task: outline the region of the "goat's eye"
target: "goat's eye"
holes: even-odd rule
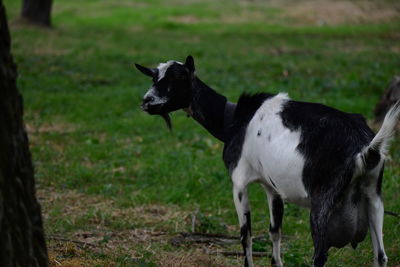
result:
[[[182,75],[180,75],[176,77],[176,80],[181,80],[179,81],[184,80],[185,80],[186,77]]]

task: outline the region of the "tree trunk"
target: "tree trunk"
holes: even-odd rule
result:
[[[23,1],[22,12],[22,17],[28,21],[32,23],[44,26],[50,27],[51,25],[51,14],[52,0],[25,0]]]
[[[23,123],[23,110],[22,97],[16,87],[17,71],[10,50],[10,37],[4,8],[2,0],[0,0],[0,267],[19,266],[48,266],[47,251],[42,224],[41,209],[35,195],[35,188],[33,167],[30,154],[27,135]]]

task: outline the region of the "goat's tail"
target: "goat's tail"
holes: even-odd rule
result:
[[[371,142],[368,146],[364,148],[362,152],[359,155],[360,162],[364,169],[373,169],[380,161],[381,157],[385,157],[388,151],[391,138],[392,138],[395,132],[396,126],[399,120],[400,114],[400,100],[398,100],[390,109],[385,116],[384,120],[380,129]]]

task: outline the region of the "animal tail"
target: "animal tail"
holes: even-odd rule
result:
[[[381,158],[386,156],[389,148],[390,141],[395,132],[397,122],[398,123],[400,115],[400,100],[398,100],[390,109],[385,116],[384,120],[380,129],[368,146],[363,149],[359,156],[360,161],[361,161],[359,166],[363,169],[371,170],[380,162]]]

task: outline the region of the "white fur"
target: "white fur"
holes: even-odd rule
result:
[[[242,160],[240,160],[237,167],[234,170],[231,176],[233,184],[233,197],[235,206],[239,221],[241,227],[247,223],[245,215],[246,212],[250,211],[249,201],[248,198],[247,187],[248,183],[253,182],[255,177],[251,169],[249,169],[247,164]],[[248,233],[246,242],[248,246],[247,245],[245,252],[249,266],[253,266],[252,251],[252,239],[250,233]],[[239,199],[240,192],[242,195],[242,199]],[[249,177],[249,179],[242,179],[245,177]]]
[[[303,157],[296,149],[300,141],[300,131],[293,132],[284,126],[279,113],[282,111],[283,105],[289,99],[287,94],[279,94],[266,100],[255,113],[247,128],[241,156],[231,176],[233,184],[233,195],[236,209],[239,219],[240,226],[243,227],[246,223],[244,214],[249,210],[249,206],[247,192],[247,184],[254,182],[260,182],[264,187],[267,193],[271,218],[271,224],[273,227],[274,221],[272,210],[272,196],[278,193],[283,200],[308,207],[310,202],[302,181],[302,172],[305,161]],[[271,233],[271,239],[273,243],[273,256],[276,261],[276,265],[280,267],[283,266],[280,254],[280,248],[281,234],[280,231],[276,233]],[[251,247],[251,237],[248,236],[246,251],[247,262],[249,266],[253,266]],[[241,194],[242,200],[240,201],[239,193]]]
[[[243,213],[249,210],[247,191],[247,184],[257,181],[263,184],[268,196],[270,213],[272,209],[271,195],[278,194],[285,201],[308,207],[310,206],[310,199],[304,187],[302,175],[305,159],[297,150],[301,137],[300,130],[292,131],[284,126],[280,114],[284,105],[289,99],[287,95],[281,93],[265,101],[255,113],[247,128],[241,156],[236,167],[232,173],[232,179],[234,186],[234,197],[241,227],[245,224]],[[356,170],[353,178],[364,175],[363,191],[368,197],[368,218],[372,241],[374,249],[375,266],[386,267],[387,257],[384,250],[382,231],[384,210],[382,200],[376,191],[379,172],[381,170],[388,144],[400,115],[400,102],[397,102],[387,114],[380,130],[371,142],[356,158]],[[362,159],[367,155],[369,147],[380,152],[382,157],[379,163],[372,170],[366,171],[363,166]],[[280,255],[280,246],[281,232],[275,232],[270,234],[273,244],[273,256],[278,266],[282,266]],[[247,244],[246,250],[249,266],[252,266],[251,249],[251,238]],[[238,201],[238,192],[243,192],[243,202]],[[275,223],[271,212],[271,226]],[[379,253],[383,261],[379,262]]]
[[[147,93],[145,94],[144,99],[151,97],[154,99],[151,102],[152,105],[163,104],[165,104],[168,100],[168,98],[166,97],[159,97],[156,92],[157,92],[154,87],[151,87]]]
[[[165,77],[165,74],[168,69],[172,64],[177,63],[183,65],[182,63],[177,61],[171,60],[165,63],[160,63],[157,68],[159,72],[158,77],[158,81],[159,81]]]
[[[372,196],[370,200],[369,208],[368,206],[370,216],[369,221],[370,232],[373,246],[374,254],[374,267],[385,267],[388,260],[384,248],[382,230],[383,225],[383,221],[384,207],[381,199],[377,196]],[[378,256],[380,250],[384,255],[384,260],[382,264],[379,263]]]
[[[392,138],[395,132],[396,126],[398,122],[400,115],[400,100],[392,106],[385,116],[384,120],[380,129],[373,139],[370,144],[363,149],[356,157],[356,176],[361,174],[365,172],[365,158],[368,154],[369,149],[371,148],[379,152],[382,158],[384,159],[388,151],[389,145]]]
[[[284,126],[279,114],[282,110],[283,104],[289,99],[287,95],[281,93],[265,101],[257,111],[248,126],[245,139],[243,146],[242,155],[240,161],[247,162],[246,168],[251,170],[254,176],[258,178],[260,182],[266,184],[277,191],[283,200],[303,206],[309,206],[309,202],[308,195],[304,187],[302,180],[302,173],[305,160],[301,154],[296,149],[300,141],[300,131],[292,131]],[[243,177],[243,179],[252,179],[247,177]]]
[[[391,139],[394,134],[396,125],[398,121],[400,114],[400,101],[398,101],[387,113],[385,117],[382,125],[380,129],[374,138],[371,142],[369,146],[370,147],[377,149],[384,155],[387,154],[390,139]]]
[[[368,216],[368,220],[371,238],[373,247],[374,257],[374,267],[385,267],[387,264],[388,258],[386,255],[384,247],[382,230],[383,226],[384,212],[384,206],[380,195],[378,195],[376,190],[378,181],[376,178],[379,174],[380,169],[383,167],[384,160],[381,160],[377,167],[369,171],[364,178],[366,182],[364,187],[362,187],[364,194],[368,196],[367,202]],[[382,265],[379,261],[379,252],[383,253],[383,260]]]

